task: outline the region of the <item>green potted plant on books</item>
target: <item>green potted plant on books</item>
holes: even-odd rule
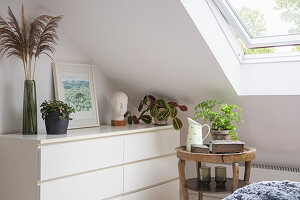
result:
[[[47,134],[66,134],[69,122],[69,120],[73,119],[69,117],[71,113],[75,113],[75,109],[72,107],[61,101],[45,101],[40,105],[41,109],[42,117],[45,121],[46,128],[47,132]]]
[[[235,105],[230,105],[223,102],[225,101],[208,100],[204,101],[196,106],[195,109],[194,119],[202,119],[211,123],[212,130],[211,132],[213,140],[238,140],[238,136],[236,130],[236,124],[239,124],[241,122],[242,118],[239,112],[241,109],[239,106]]]

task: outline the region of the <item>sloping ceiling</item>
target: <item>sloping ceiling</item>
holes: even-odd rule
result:
[[[234,90],[205,41],[179,0],[86,0],[82,1],[66,0],[38,0],[42,6],[52,14],[63,14],[64,18],[61,26],[62,30],[74,44],[89,56],[91,61],[121,90],[127,93],[131,104],[136,105],[145,94],[150,93],[164,97],[171,97],[189,106],[190,111],[181,117],[192,116],[195,104],[205,99],[211,98],[224,99],[231,103],[236,103],[242,107],[244,122],[239,128],[241,139],[248,143],[246,144],[257,147],[257,162],[294,166],[300,167],[300,151],[297,147],[300,137],[297,131],[300,109],[297,105],[300,100],[299,96],[263,97],[265,96],[238,97]],[[182,131],[182,144],[185,140],[186,127]]]
[[[149,1],[145,0],[100,0],[75,1],[69,0],[54,0],[50,1],[44,0],[39,0],[46,8],[55,14],[63,14],[64,18],[61,26],[79,47],[102,69],[104,73],[118,85],[120,89],[126,91],[131,96],[138,96],[149,92],[161,94],[178,98],[182,98],[188,101],[199,96],[200,91],[213,94],[218,93],[235,93],[221,70],[218,66],[211,52],[183,7],[180,1],[168,0],[153,0]]]

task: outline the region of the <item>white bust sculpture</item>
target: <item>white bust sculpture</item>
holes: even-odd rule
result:
[[[113,93],[110,100],[111,106],[114,112],[114,120],[119,121],[123,121],[124,119],[124,115],[126,112],[127,111],[128,97],[125,93],[121,92],[116,92],[114,93]]]

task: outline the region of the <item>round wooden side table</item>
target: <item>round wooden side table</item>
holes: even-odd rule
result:
[[[184,200],[188,200],[188,190],[197,191],[199,200],[203,200],[203,193],[232,193],[237,189],[244,186],[249,184],[250,175],[251,167],[251,162],[255,157],[256,149],[251,147],[244,147],[244,151],[240,153],[217,154],[205,153],[192,153],[186,150],[185,146],[180,147],[176,148],[177,153],[177,157],[179,158],[178,168],[181,186],[184,198]],[[228,163],[232,164],[233,174],[233,178],[228,178],[224,186],[225,187],[217,187],[214,178],[211,179],[211,184],[207,187],[203,187],[199,180],[199,168],[201,167],[201,163]],[[186,180],[185,173],[185,165],[186,161],[196,162],[197,178],[194,178]],[[245,167],[244,180],[239,180],[239,163],[243,162],[245,163]]]

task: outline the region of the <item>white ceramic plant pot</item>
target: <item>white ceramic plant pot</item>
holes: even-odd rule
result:
[[[189,118],[188,119],[189,126],[188,131],[188,133],[186,149],[187,151],[191,151],[191,145],[194,144],[203,145],[203,140],[208,136],[210,132],[210,128],[209,125],[206,124],[202,125],[193,120]],[[205,126],[209,127],[208,128],[208,132],[204,138],[202,136],[202,128]]]

